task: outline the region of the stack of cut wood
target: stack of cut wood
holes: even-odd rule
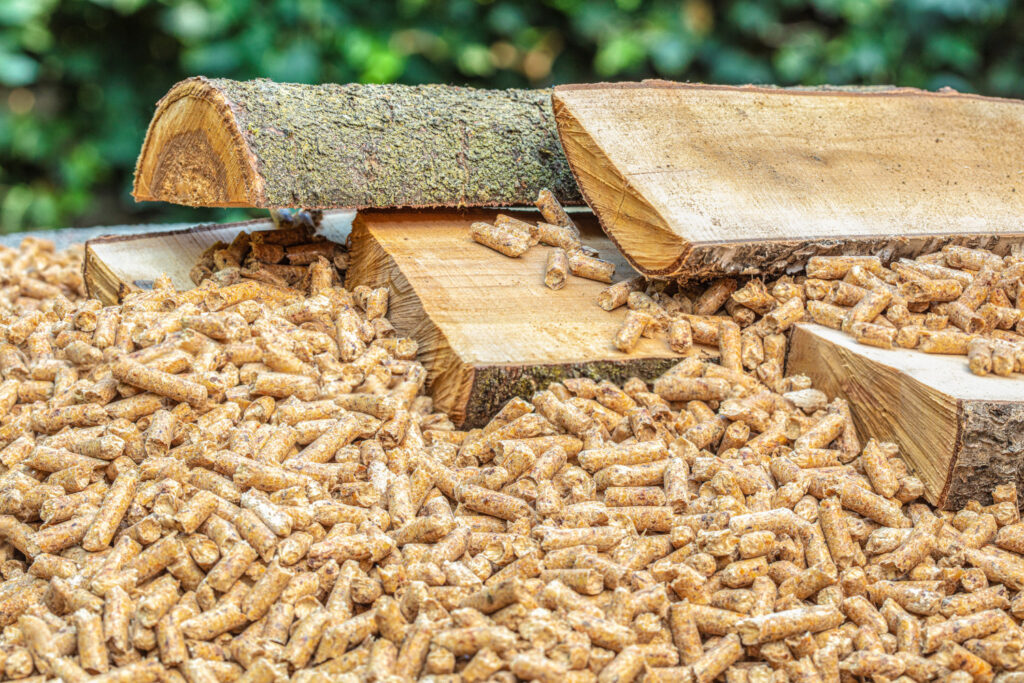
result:
[[[971,351],[970,369],[1005,374],[1019,369],[1020,259],[1010,251],[1024,236],[1018,221],[1024,210],[1015,155],[1003,153],[1000,141],[1024,136],[1024,108],[1020,102],[953,93],[895,89],[781,89],[658,83],[568,85],[546,91],[483,91],[437,86],[309,86],[196,78],[175,86],[159,104],[137,166],[135,197],[198,205],[367,209],[354,220],[345,285],[389,288],[396,332],[416,339],[434,400],[458,425],[481,426],[512,396],[527,397],[551,381],[580,376],[621,381],[633,375],[650,380],[684,355],[718,359],[730,371],[749,372],[778,391],[788,368],[857,406],[853,417],[868,436],[898,440],[934,503],[956,506],[1018,476],[1012,464],[1024,449],[1023,408],[1011,379],[971,377],[962,361],[903,350],[940,336],[954,338],[956,353]],[[122,265],[130,243],[90,245],[86,281],[108,300],[153,277]],[[586,200],[596,217],[571,210],[569,243],[553,233],[539,251],[538,217],[518,210],[498,212],[478,207],[531,205],[545,188],[566,206]],[[934,275],[947,245],[994,255],[1002,269],[982,298],[966,282],[990,278],[966,263],[956,276]],[[171,271],[186,274],[212,240],[209,232],[144,242]],[[581,262],[598,254],[617,281],[606,291],[596,282],[564,275],[573,253]],[[828,283],[804,267],[836,257],[871,256]],[[958,281],[956,298],[907,293],[919,279]],[[872,348],[803,320],[843,327]],[[260,268],[261,278],[289,273],[289,263]],[[984,325],[985,337],[976,341],[963,325]],[[227,245],[247,227],[216,233]],[[545,213],[542,226],[561,222]],[[328,211],[325,222],[346,220]]]

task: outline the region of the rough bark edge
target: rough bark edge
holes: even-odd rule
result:
[[[588,377],[596,381],[607,380],[619,385],[634,375],[648,381],[654,379],[679,362],[681,357],[668,358],[647,358],[622,360],[586,361],[577,363],[534,365],[493,365],[476,367],[469,398],[467,402],[464,428],[482,427],[510,398],[519,397],[528,399],[537,391],[543,390],[551,383],[574,377]]]
[[[954,460],[951,464],[946,484],[939,498],[939,505],[945,509],[960,509],[970,500],[976,500],[984,504],[992,504],[991,490],[998,484],[1015,484],[1019,489],[1024,487],[1024,402],[994,401],[959,401],[958,406],[958,429],[954,451]]]
[[[963,234],[935,233],[896,237],[870,237],[839,239],[830,238],[778,241],[735,241],[693,245],[671,268],[654,270],[633,266],[649,277],[674,277],[684,281],[704,280],[724,275],[758,275],[773,276],[802,271],[810,257],[818,255],[878,255],[885,264],[899,258],[911,258],[940,249],[944,245],[951,244],[992,250],[1001,255],[1006,255],[1014,245],[1024,241],[1024,232]]]
[[[154,133],[163,115],[172,104],[182,99],[189,97],[206,101],[220,114],[230,138],[236,141],[235,151],[242,154],[246,163],[239,166],[247,171],[243,180],[246,196],[245,202],[232,204],[232,206],[244,205],[246,201],[250,207],[266,207],[265,186],[261,176],[257,170],[257,160],[239,127],[234,106],[205,76],[196,76],[176,83],[157,103],[155,113],[149,124],[140,153],[135,166],[132,195],[137,202],[146,201],[165,201],[161,198],[154,196],[148,186],[141,187],[140,170],[150,151]]]

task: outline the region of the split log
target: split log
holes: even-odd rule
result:
[[[551,188],[564,203],[582,203],[557,139],[548,90],[485,90],[439,85],[300,85],[259,80],[243,82],[199,77],[179,82],[159,101],[137,163],[133,194],[137,201],[164,201],[195,206],[224,206],[330,208],[531,205],[540,189]]]
[[[434,211],[409,212],[361,211],[353,223],[347,285],[389,286],[390,292],[388,317],[400,335],[412,337],[419,343],[419,359],[428,371],[428,385],[436,409],[449,414],[457,426],[480,427],[512,396],[528,397],[551,382],[578,375],[621,382],[632,375],[651,380],[680,359],[662,340],[644,339],[630,355],[618,351],[611,343],[625,316],[625,307],[609,313],[596,306],[597,293],[608,285],[571,276],[562,290],[549,290],[543,283],[549,247],[535,246],[519,258],[509,258],[472,241],[468,229],[474,221],[494,221],[495,211],[476,210],[462,213]],[[616,280],[635,275],[588,214],[573,214],[586,244],[617,264]],[[532,222],[540,215],[523,212],[515,215]],[[704,356],[717,355],[712,350],[699,348],[694,352]]]
[[[221,224],[201,225],[182,230],[151,232],[127,235],[100,236],[86,241],[83,271],[83,277],[88,295],[101,301],[106,305],[115,305],[128,291],[152,288],[154,279],[162,274],[167,275],[178,290],[191,289],[194,285],[188,274],[200,257],[209,247],[219,242],[230,244],[238,233],[272,230],[276,227],[268,218],[250,221]],[[325,212],[320,230],[330,239],[343,242],[350,226],[353,212]]]
[[[1012,483],[1024,488],[1024,396],[1018,379],[971,374],[964,357],[931,355],[904,349],[891,350],[862,345],[840,331],[803,322],[795,327],[790,341],[787,373],[809,375],[815,387],[830,395],[849,400],[859,435],[899,443],[903,457],[925,484],[928,502],[947,509],[960,509],[969,499],[991,504],[991,491],[996,484]]]
[[[632,83],[557,86],[552,97],[563,148],[585,198],[613,240],[637,269],[650,276],[700,279],[721,274],[770,274],[797,270],[814,254],[877,254],[886,259],[915,256],[951,242],[1006,252],[1010,243],[1024,238],[1020,223],[1024,210],[1024,187],[1020,173],[1022,153],[1006,148],[1006,141],[1024,138],[1024,102],[950,92],[928,92],[906,88],[886,90],[784,90],[779,88],[712,86],[649,81]]]

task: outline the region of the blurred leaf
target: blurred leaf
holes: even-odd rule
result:
[[[668,34],[653,43],[650,50],[652,62],[659,73],[665,75],[677,75],[683,72],[693,59],[695,50],[692,43],[683,36],[678,34]]]
[[[821,33],[816,30],[805,30],[796,33],[785,42],[776,52],[773,59],[773,65],[781,80],[787,84],[812,83],[817,81],[814,75],[819,66],[823,56],[824,44]]]
[[[511,36],[528,25],[528,21],[522,9],[511,2],[501,2],[494,5],[488,14],[487,19],[488,26],[499,36]]]
[[[182,55],[182,61],[189,72],[215,75],[232,73],[238,69],[241,63],[241,55],[236,47],[229,44],[214,44],[212,45],[202,45],[186,49]]]
[[[952,66],[964,70],[972,70],[980,62],[980,56],[975,46],[964,36],[951,33],[941,33],[931,37],[926,41],[924,54],[937,64],[945,66]]]
[[[753,56],[735,48],[729,47],[716,47],[710,54],[709,63],[711,81],[731,84],[762,83],[768,83],[772,81],[770,67]]]
[[[38,63],[27,55],[0,52],[0,84],[12,87],[24,86],[34,82],[38,72]]]
[[[27,24],[33,19],[48,12],[55,0],[4,0],[0,5],[0,25],[13,26],[23,26]]]
[[[490,50],[483,45],[477,44],[471,44],[463,47],[457,56],[456,63],[460,71],[465,74],[471,76],[483,76],[490,75],[494,71]]]
[[[639,65],[645,57],[645,50],[636,37],[629,35],[621,35],[614,38],[599,49],[594,61],[595,70],[601,76],[613,76]]]
[[[268,77],[274,80],[306,83],[316,81],[319,65],[315,46],[307,42],[296,42],[289,45],[282,51],[270,51],[264,55],[261,71]]]
[[[741,0],[732,4],[728,12],[728,19],[730,23],[742,32],[754,35],[762,34],[777,22],[777,8],[771,3],[762,3],[751,0]]]
[[[22,228],[25,224],[24,219],[34,197],[32,190],[27,185],[16,185],[7,191],[0,203],[0,228],[5,232],[11,232]]]
[[[211,34],[214,28],[210,14],[207,9],[197,2],[188,1],[173,6],[165,15],[165,25],[169,33],[185,41],[192,41],[199,40]]]
[[[373,52],[368,60],[364,69],[360,75],[359,80],[365,83],[386,83],[393,82],[403,71],[405,64],[405,58],[385,48]]]
[[[974,21],[986,21],[998,18],[1004,15],[1010,4],[1010,0],[905,0],[911,9],[922,12],[937,12],[951,19],[966,19]]]

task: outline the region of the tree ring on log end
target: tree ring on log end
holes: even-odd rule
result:
[[[180,82],[159,102],[136,167],[133,195],[137,201],[164,201],[193,206],[256,206],[262,204],[263,182],[255,170],[253,161],[242,141],[242,135],[230,106],[219,91],[211,87],[206,79],[201,77]]]

